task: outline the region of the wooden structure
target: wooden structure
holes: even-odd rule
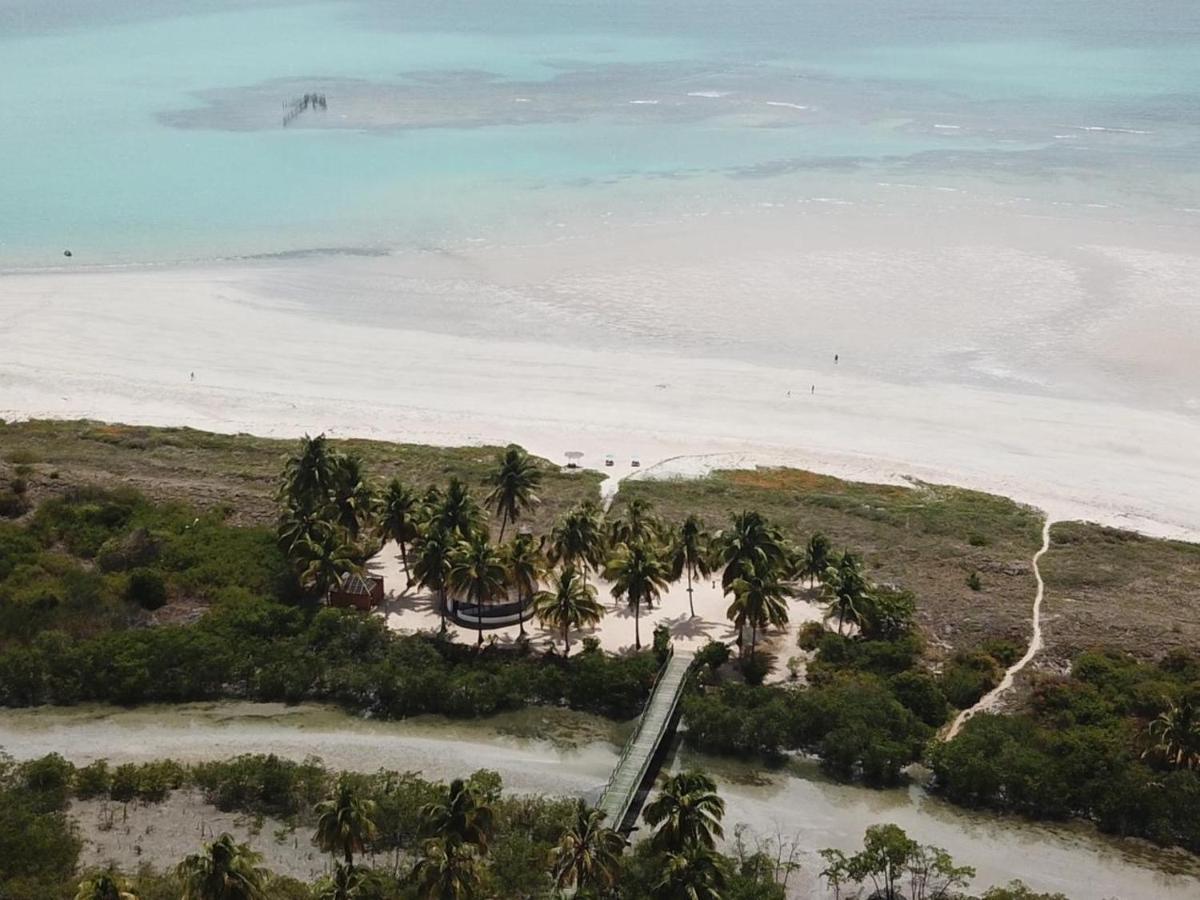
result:
[[[328,597],[329,605],[338,608],[352,608],[368,611],[382,604],[384,597],[384,582],[381,576],[346,574],[338,586],[330,590]]]
[[[629,738],[600,797],[598,808],[605,812],[607,825],[627,836],[635,827],[638,814],[660,766],[679,719],[679,704],[686,685],[692,656],[686,653],[672,652],[659,674],[634,731]]]

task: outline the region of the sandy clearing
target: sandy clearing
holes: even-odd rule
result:
[[[713,639],[732,645],[738,636],[725,615],[731,600],[722,593],[719,579],[701,579],[693,584],[694,617],[689,608],[686,581],[674,582],[651,609],[643,608],[637,620],[625,602],[613,600],[609,583],[593,574],[589,578],[606,613],[597,626],[571,632],[571,653],[579,653],[582,637],[597,637],[603,649],[617,654],[633,650],[638,629],[643,647],[651,645],[654,628],[665,623],[678,649],[693,653]],[[389,543],[369,562],[369,568],[397,589],[387,592],[383,613],[390,629],[402,632],[435,631],[441,626],[435,597],[416,589],[407,592],[397,544]],[[824,615],[812,592],[805,592],[804,596],[790,601],[788,628],[760,636],[760,647],[779,656],[775,677],[786,676],[786,658],[800,653],[795,644],[799,628],[808,621],[820,621]],[[535,647],[563,649],[561,632],[551,632],[534,619],[525,624],[527,635]],[[484,630],[484,640],[504,645],[515,642],[520,634],[519,625]],[[457,641],[474,644],[478,631],[450,622],[447,627]]]

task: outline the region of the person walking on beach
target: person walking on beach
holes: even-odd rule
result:
[[[838,363],[839,359],[839,354],[835,353],[834,358],[835,365]]]

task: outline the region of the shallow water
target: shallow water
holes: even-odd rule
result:
[[[456,247],[469,240],[552,235],[574,215],[580,227],[681,214],[701,194],[720,211],[799,194],[820,199],[822,174],[850,175],[846,192],[893,203],[876,182],[898,180],[933,187],[969,182],[1004,203],[1019,198],[1123,209],[1126,216],[1163,215],[1200,207],[1196,166],[1200,136],[1200,11],[1188,0],[1095,3],[1018,1],[981,8],[952,0],[823,2],[630,0],[591,5],[552,0],[417,2],[183,3],[10,0],[0,4],[0,73],[8,99],[0,139],[6,174],[0,189],[0,265],[54,265],[68,246],[82,263],[238,256],[332,247]],[[329,107],[282,126],[283,105],[311,90],[327,94]],[[920,202],[936,207],[946,198],[931,194]]]
[[[80,763],[103,757],[116,761],[172,757],[190,762],[252,752],[272,752],[295,759],[314,754],[333,767],[373,771],[381,767],[422,772],[430,778],[448,778],[484,767],[499,770],[510,790],[595,797],[615,762],[623,730],[595,717],[536,710],[477,722],[450,722],[430,717],[396,723],[362,721],[324,707],[223,703],[126,710],[102,707],[0,711],[0,748],[20,759],[57,751]],[[781,838],[797,849],[802,868],[789,882],[794,897],[823,897],[818,851],[826,847],[854,848],[869,824],[894,821],[920,841],[944,846],[958,862],[978,868],[978,888],[1018,876],[1037,889],[1062,891],[1075,900],[1110,898],[1173,900],[1197,896],[1196,858],[1165,852],[1137,842],[1110,841],[1084,827],[1053,827],[964,812],[930,797],[919,789],[876,791],[828,782],[809,764],[797,764],[787,773],[765,773],[737,763],[680,752],[673,757],[672,766],[699,765],[716,773],[727,804],[727,836],[744,824],[747,844]]]

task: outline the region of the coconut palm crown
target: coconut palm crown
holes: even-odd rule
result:
[[[511,522],[515,523],[523,513],[540,502],[535,490],[541,485],[542,473],[533,458],[521,447],[511,444],[498,456],[496,468],[488,479],[492,489],[485,500],[501,517],[500,538],[502,542],[506,526]]]

